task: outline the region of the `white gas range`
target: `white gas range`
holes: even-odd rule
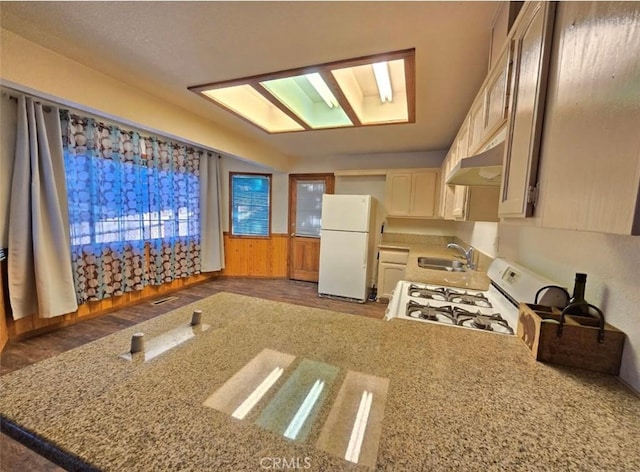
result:
[[[497,258],[492,263],[487,273],[491,281],[488,290],[484,291],[463,288],[440,286],[401,280],[396,286],[385,314],[385,319],[390,320],[394,318],[441,324],[456,327],[509,335],[515,334],[518,325],[518,302],[533,302],[540,295],[539,303],[551,305],[562,306],[568,301],[568,294],[557,287],[554,282],[508,260]]]

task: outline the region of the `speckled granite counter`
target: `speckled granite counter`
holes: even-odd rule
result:
[[[5,423],[14,423],[103,471],[217,471],[264,470],[263,457],[297,459],[301,469],[322,471],[367,470],[314,447],[341,381],[350,370],[390,380],[375,469],[383,471],[589,471],[640,471],[640,399],[611,376],[584,371],[559,368],[536,363],[518,338],[403,320],[383,321],[222,293],[0,378],[1,388],[0,409]],[[305,441],[295,442],[257,426],[252,415],[241,421],[202,404],[206,399],[265,347],[339,368],[337,380]],[[203,321],[212,327],[179,346],[145,363],[128,362],[118,356],[128,350],[131,334],[140,331],[154,337],[189,322],[192,309],[203,309]]]
[[[418,266],[418,258],[424,256],[451,259],[456,259],[464,262],[464,257],[459,257],[460,253],[453,249],[448,249],[445,244],[423,244],[392,242],[383,242],[377,246],[381,249],[399,249],[409,251],[409,256],[405,272],[404,279],[410,281],[457,287],[461,287],[479,290],[485,290],[489,287],[490,281],[482,265],[480,270],[468,270],[464,272],[451,272],[422,268]]]

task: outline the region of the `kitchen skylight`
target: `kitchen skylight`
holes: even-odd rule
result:
[[[270,133],[276,133],[415,122],[415,49],[411,49],[340,61],[222,82],[189,87],[194,92]]]

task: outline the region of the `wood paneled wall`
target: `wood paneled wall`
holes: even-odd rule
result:
[[[76,312],[53,318],[40,318],[34,315],[18,320],[12,319],[3,296],[5,292],[0,293],[1,318],[0,323],[0,349],[8,339],[23,339],[33,335],[76,323],[85,319],[93,318],[147,300],[151,300],[181,289],[222,275],[231,277],[288,278],[288,247],[289,239],[287,234],[274,234],[269,238],[233,238],[224,233],[225,269],[221,272],[202,274],[158,286],[147,286],[142,290],[95,302],[89,302],[80,306]],[[3,268],[0,278],[6,275],[6,265],[3,260]]]
[[[100,316],[112,311],[147,300],[151,300],[189,286],[209,280],[218,276],[218,272],[201,274],[180,279],[158,286],[147,286],[143,290],[127,293],[121,296],[110,298],[95,302],[90,302],[80,305],[77,311],[72,313],[53,318],[40,318],[34,315],[17,320],[13,320],[10,315],[2,317],[6,322],[9,339],[23,339],[33,335],[74,324],[80,321]],[[3,315],[6,304],[3,302]]]
[[[289,239],[287,234],[272,234],[270,238],[231,237],[228,233],[224,233],[225,269],[221,272],[223,276],[240,277],[286,278],[288,274],[288,247]]]

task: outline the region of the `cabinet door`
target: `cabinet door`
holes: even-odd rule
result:
[[[440,215],[443,219],[452,220],[454,219],[452,212],[453,210],[454,188],[453,186],[446,184],[446,180],[449,174],[451,167],[451,150],[443,162],[441,168],[440,191]]]
[[[509,48],[506,48],[498,60],[495,68],[492,72],[487,82],[486,93],[486,122],[483,135],[485,137],[489,137],[505,123],[507,116],[508,103],[507,100],[508,73],[509,69],[508,64]]]
[[[451,185],[446,184],[446,182],[443,182],[443,190],[442,194],[443,202],[442,207],[443,209],[442,218],[446,220],[454,220],[455,218],[453,213],[454,209],[455,191],[455,187]]]
[[[485,90],[482,90],[476,99],[470,110],[469,115],[470,130],[469,133],[469,146],[468,144],[469,155],[473,155],[481,144],[485,135],[485,125],[486,121],[485,112]]]
[[[386,177],[385,196],[385,204],[387,212],[389,216],[409,216],[411,207],[411,196],[412,174],[408,172],[399,173],[389,172]]]
[[[634,2],[560,2],[557,7],[553,53],[547,100],[540,177],[544,194],[540,202],[542,227],[621,234],[640,234],[640,63],[637,56],[640,49],[640,3]],[[604,36],[601,29],[594,26],[604,24],[615,25]]]
[[[466,216],[466,203],[468,187],[464,186],[455,186],[454,188],[453,209],[452,214],[455,220],[464,220]]]
[[[532,215],[535,202],[535,188],[537,180],[538,159],[546,88],[546,79],[550,53],[551,37],[555,4],[550,2],[533,2],[525,5],[516,25],[513,36],[513,69],[511,101],[509,108],[509,125],[507,138],[499,214],[508,217],[526,217]]]
[[[463,218],[467,221],[476,221],[499,222],[498,212],[499,192],[499,187],[469,187],[467,191],[467,197],[465,206],[466,212]]]
[[[434,170],[433,171],[415,172],[412,176],[412,183],[411,204],[410,215],[416,217],[424,217],[431,218],[436,216],[437,200],[439,186],[438,185],[438,172]]]
[[[389,299],[393,290],[398,282],[404,278],[405,269],[406,265],[397,264],[383,263],[379,263],[378,282],[378,299],[383,298]]]
[[[465,118],[465,120],[459,131],[456,143],[456,164],[462,159],[469,156],[468,149],[469,151],[469,120]]]

